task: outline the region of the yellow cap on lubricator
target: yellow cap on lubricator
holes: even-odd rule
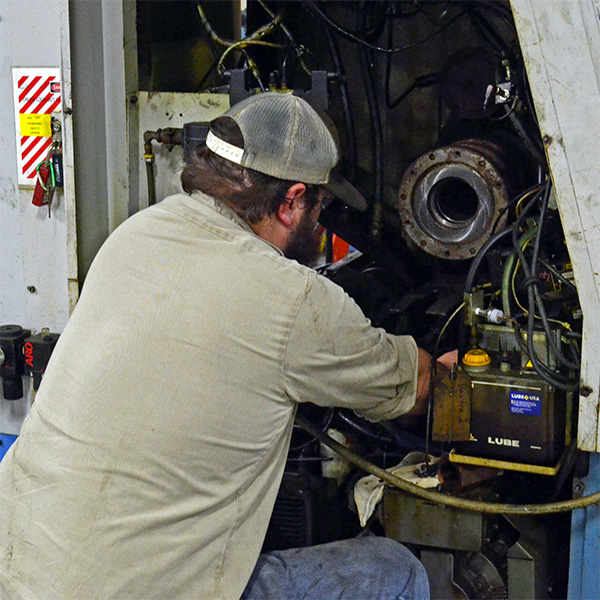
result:
[[[485,367],[491,363],[491,359],[485,350],[479,349],[471,349],[464,355],[463,360],[463,364],[467,367]]]

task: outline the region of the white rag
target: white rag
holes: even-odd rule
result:
[[[354,498],[357,508],[361,527],[364,527],[374,511],[376,506],[382,500],[385,483],[375,475],[369,475],[362,478],[355,484],[354,491]],[[440,482],[437,476],[422,477],[416,474],[420,465],[425,463],[425,454],[418,452],[411,452],[396,466],[387,469],[385,470],[420,487],[427,488],[435,488]],[[438,459],[430,457],[429,464],[435,464]]]

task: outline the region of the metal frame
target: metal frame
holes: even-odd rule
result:
[[[588,494],[600,490],[600,430],[599,407],[600,369],[600,328],[597,323],[600,306],[600,215],[598,208],[600,173],[596,149],[600,132],[600,0],[510,0],[554,184],[566,240],[572,262],[584,319],[580,400],[578,426],[578,448],[591,452],[589,474],[584,483],[584,493]],[[573,512],[572,519],[568,598],[597,598],[600,587],[600,507],[595,505]]]
[[[137,87],[137,45],[135,23],[135,2],[131,0],[101,0],[90,2],[86,0],[69,0],[70,55],[72,79],[73,140],[77,197],[77,216],[79,277],[82,281],[99,248],[111,232],[137,209],[135,194],[129,181],[137,181],[137,164],[130,159],[136,153],[137,124],[135,98]]]
[[[596,149],[600,134],[600,38],[599,0],[511,0],[512,7],[532,93],[551,171],[567,245],[572,262],[584,319],[578,439],[578,448],[589,451],[600,451],[599,391],[600,385],[600,362],[597,358],[600,348],[600,328],[595,326],[600,309],[600,217],[597,200],[600,178]]]

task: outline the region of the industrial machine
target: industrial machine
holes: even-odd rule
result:
[[[596,326],[600,250],[595,203],[600,172],[590,149],[600,132],[598,113],[600,25],[598,1],[492,0],[260,1],[144,1],[117,3],[103,2],[70,4],[62,28],[63,105],[59,116],[65,164],[64,189],[57,189],[56,221],[66,223],[69,304],[76,302],[76,288],[104,237],[128,215],[179,189],[178,174],[186,154],[204,141],[208,121],[245,96],[267,90],[298,94],[333,118],[342,137],[344,175],[368,198],[369,210],[361,214],[336,201],[323,210],[324,248],[318,271],[347,290],[375,325],[398,335],[410,335],[435,357],[458,347],[460,361],[431,394],[428,417],[413,422],[369,423],[347,410],[302,405],[265,549],[301,546],[357,535],[386,535],[407,544],[421,559],[429,572],[433,598],[592,598],[600,559],[594,542],[597,480],[599,366],[593,358],[600,341]],[[58,334],[32,332],[43,325],[30,317],[19,324],[0,327],[0,372],[5,388],[3,406],[31,393],[20,377],[32,371],[36,388]],[[381,502],[365,515],[357,485],[370,472],[386,480]],[[104,100],[92,95],[83,58],[104,51]],[[27,411],[2,408],[0,418],[16,436],[14,423]],[[382,472],[399,466],[408,485]],[[101,152],[106,179],[99,180],[95,163]],[[84,116],[101,102],[93,124]],[[104,204],[89,202],[90,194],[107,198]],[[0,311],[3,322],[16,311]],[[88,55],[85,43],[94,28]]]

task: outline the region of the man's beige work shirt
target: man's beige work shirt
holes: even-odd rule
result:
[[[417,350],[412,338],[392,336],[372,327],[355,303],[336,285],[311,270],[283,257],[279,250],[257,236],[231,209],[199,193],[173,196],[125,221],[105,242],[88,274],[80,301],[58,343],[32,409],[18,440],[0,466],[0,589],[12,597],[51,599],[238,598],[246,585],[260,551],[284,467],[297,402],[349,407],[372,420],[395,418],[413,407],[416,384]]]

